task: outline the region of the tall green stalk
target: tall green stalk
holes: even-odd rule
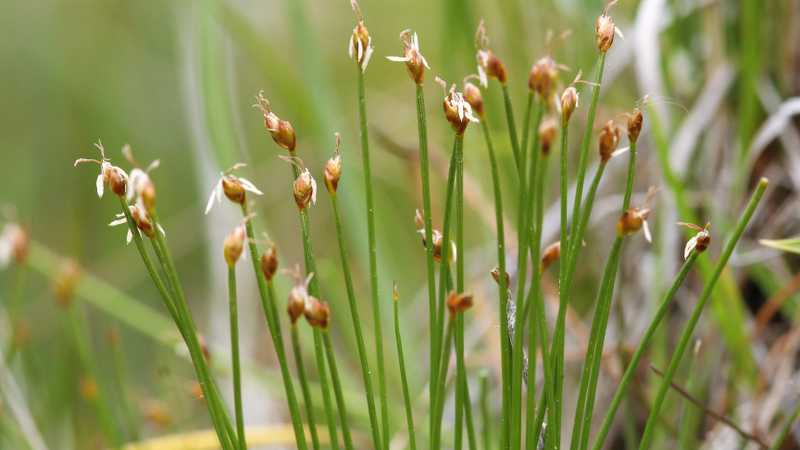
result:
[[[302,349],[297,323],[291,323],[291,340],[295,363],[301,391],[305,405],[306,417],[310,434],[313,450],[320,450],[320,444],[317,430],[313,403],[309,387],[302,355]]]
[[[489,372],[485,370],[479,374],[480,385],[479,383],[480,388],[479,392],[482,424],[481,428],[482,436],[482,446],[483,450],[491,450],[491,422],[489,406]]]
[[[524,153],[525,149],[520,149],[519,144],[514,116],[513,112],[513,108],[508,89],[507,84],[501,84],[502,88],[505,108],[508,131],[514,157],[521,180],[524,179],[525,161]]]
[[[436,326],[438,322],[437,313],[435,272],[432,241],[432,219],[429,166],[427,127],[424,92],[423,84],[419,83],[416,87],[416,99],[417,121],[419,140],[419,155],[422,190],[424,232],[425,242],[430,244],[425,246],[429,304],[430,357],[429,378],[433,381],[438,363],[437,358],[439,354],[441,344],[438,340],[440,335]],[[429,393],[430,402],[435,396],[434,386],[430,384]]]
[[[375,229],[373,190],[370,157],[364,78],[364,74],[360,66],[356,63],[358,86],[358,99],[359,121],[366,200],[367,214],[370,282],[377,364],[379,387],[379,396],[381,400],[381,410],[383,449],[389,449],[389,422],[383,344],[382,321],[380,307],[378,280],[376,234]]]
[[[228,282],[229,304],[232,371],[233,382],[235,419],[239,443],[238,448],[241,450],[246,450],[247,447],[244,426],[244,421],[242,401],[239,341],[238,312],[236,281],[235,265],[229,265],[228,270]]]
[[[379,449],[382,443],[380,436],[380,431],[375,404],[374,391],[366,347],[364,341],[359,312],[354,290],[348,256],[346,251],[336,192],[331,192],[330,196],[336,227],[337,239],[339,248],[341,268],[344,278],[352,322],[356,337],[357,347],[366,393],[369,416],[374,448]]]
[[[578,169],[576,177],[576,191],[573,206],[572,217],[574,221],[580,215],[581,206],[585,176],[588,162],[588,154],[594,128],[595,117],[599,98],[600,88],[602,82],[606,53],[601,51],[596,64],[596,69],[593,86],[591,84],[592,95],[588,113],[586,125],[580,151],[579,158]]]
[[[456,260],[456,292],[460,294],[464,292],[465,284],[464,261],[465,257],[464,242],[464,222],[463,147],[463,134],[457,134],[454,148],[456,167],[456,244],[459,254]],[[454,445],[456,450],[462,450],[462,430],[464,407],[464,390],[462,386],[465,382],[465,370],[463,358],[463,339],[459,339],[464,333],[464,318],[462,313],[457,313],[455,318],[456,324],[455,336],[456,358],[457,366],[455,408],[456,416]]]
[[[416,437],[414,424],[413,413],[406,372],[399,317],[398,306],[399,297],[395,288],[393,295],[393,312],[395,337],[398,360],[406,417],[409,440],[409,446],[410,450],[416,450]]]
[[[695,307],[689,320],[685,326],[676,349],[673,354],[668,367],[665,373],[650,412],[640,444],[640,450],[648,449],[652,440],[654,428],[674,376],[691,339],[694,330],[720,276],[725,268],[732,253],[754,213],[766,189],[768,182],[767,178],[761,178],[735,228],[731,236],[726,243],[722,253],[713,273],[712,277],[705,287],[698,302]]]
[[[489,128],[486,120],[482,117],[481,122],[482,131],[485,139],[490,161],[493,188],[497,239],[498,277],[499,300],[498,305],[498,312],[501,352],[501,378],[502,400],[502,412],[500,420],[501,440],[501,448],[505,448],[507,441],[507,423],[510,394],[510,359],[511,349],[508,332],[507,321],[508,286],[506,265],[504,223],[501,186],[498,164]]]
[[[258,288],[259,294],[268,327],[278,359],[294,432],[297,446],[301,450],[308,450],[299,406],[295,395],[292,378],[288,366],[282,332],[278,318],[274,313],[277,309],[276,302],[272,280],[266,280],[260,268],[260,253],[256,244],[252,221],[246,221],[246,228],[248,248]],[[242,213],[244,217],[248,217],[249,213],[246,201],[242,206]]]
[[[331,375],[331,379],[338,409],[345,446],[346,450],[353,450],[354,447],[350,430],[349,421],[347,414],[346,403],[344,400],[343,392],[336,362],[336,359],[329,331],[325,329],[321,332]]]

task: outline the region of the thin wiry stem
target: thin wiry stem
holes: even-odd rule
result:
[[[238,448],[241,450],[246,450],[247,447],[244,426],[244,419],[242,401],[240,360],[239,341],[238,312],[235,265],[228,266],[228,283],[230,327],[231,352],[234,398],[234,408],[237,433],[239,443]]]
[[[416,439],[414,423],[413,412],[407,379],[402,341],[398,308],[398,299],[395,294],[393,305],[394,326],[396,346],[398,357],[398,362],[401,379],[403,397],[405,409],[409,440],[409,446],[410,450],[416,450]]]
[[[341,267],[344,278],[352,322],[356,337],[357,349],[361,367],[366,393],[369,416],[374,448],[380,448],[381,443],[380,432],[374,397],[374,391],[368,357],[361,326],[361,321],[355,295],[349,263],[349,258],[346,252],[340,213],[339,213],[337,196],[335,192],[330,195],[335,222]]]
[[[489,406],[489,372],[484,370],[480,374],[480,389],[479,393],[480,399],[481,417],[482,425],[481,429],[482,433],[482,446],[483,450],[491,450],[491,422]]]
[[[307,450],[307,445],[299,406],[297,402],[285,352],[283,337],[276,311],[274,290],[272,284],[272,280],[266,281],[260,267],[260,253],[256,244],[252,221],[248,220],[245,225],[249,252],[258,288],[260,298],[268,327],[278,359],[294,432],[297,446],[302,450]],[[242,213],[245,218],[249,216],[248,206],[245,202],[242,206]]]
[[[432,240],[432,219],[429,166],[427,127],[423,84],[416,84],[416,93],[417,122],[419,139],[419,156],[422,191],[424,231],[425,242],[429,244],[425,246],[426,260],[426,268],[429,302],[430,359],[430,380],[434,379],[435,371],[438,366],[437,358],[440,350],[439,333],[436,326],[438,320],[437,315],[435,273]],[[432,384],[428,394],[431,401],[435,396],[435,389]]]
[[[451,316],[447,323],[445,335],[443,341],[442,354],[439,360],[440,364],[437,370],[436,382],[438,385],[436,389],[437,395],[431,409],[434,416],[434,421],[437,425],[433,429],[431,436],[431,449],[437,449],[441,448],[441,425],[443,414],[446,381],[453,338],[454,321]]]
[[[294,322],[291,326],[291,336],[292,348],[301,391],[305,405],[306,417],[308,424],[313,450],[320,450],[320,444],[316,424],[313,402],[310,391],[302,355],[302,347],[300,341],[299,331],[297,326]]]
[[[469,390],[469,385],[466,374],[466,368],[464,358],[464,345],[463,312],[461,315],[462,326],[457,337],[457,352],[461,353],[457,356],[460,361],[461,371],[461,379],[457,388],[462,391],[462,401],[464,420],[466,425],[468,446],[469,450],[477,450],[477,441],[473,417],[471,398]]]
[[[685,326],[676,349],[673,354],[660,386],[656,397],[651,409],[640,444],[640,450],[644,450],[650,447],[656,420],[658,418],[668,390],[679,365],[706,304],[735,247],[744,232],[758,205],[766,189],[768,182],[766,178],[762,178],[759,182],[738,222],[726,244],[714,270],[712,277],[705,287],[698,302],[695,307],[689,320]]]
[[[340,380],[336,363],[336,359],[330,335],[326,328],[321,332],[331,375],[331,379],[338,409],[345,446],[347,450],[354,450],[352,438],[350,431],[349,421]]]
[[[381,410],[383,449],[389,449],[389,422],[383,344],[382,321],[379,296],[377,258],[377,253],[374,211],[373,188],[371,169],[367,117],[364,78],[364,74],[360,66],[356,63],[358,86],[358,100],[360,133],[362,152],[362,159],[366,197],[370,282],[377,364],[379,387],[379,396],[381,400]]]
[[[457,134],[454,148],[456,167],[456,247],[460,253],[456,261],[456,290],[459,294],[464,292],[465,279],[464,266],[464,217],[463,176],[463,134]],[[454,445],[456,450],[462,450],[462,431],[464,407],[464,390],[462,386],[465,381],[463,354],[463,340],[459,338],[464,334],[464,317],[460,312],[456,317],[455,341],[457,366],[455,406],[456,415],[455,424],[455,434]]]
[[[523,155],[524,151],[521,151],[519,145],[512,104],[508,90],[507,85],[503,84],[502,87],[508,130],[510,140],[514,157],[521,180],[524,179],[525,159]]]
[[[652,340],[655,333],[667,312],[675,295],[693,266],[698,256],[698,252],[693,252],[684,263],[675,278],[671,286],[662,299],[654,316],[639,343],[628,365],[619,382],[618,386],[610,403],[600,428],[595,439],[592,450],[601,450],[605,440],[625,394],[627,387],[634,375],[640,361]]]
[[[505,324],[507,319],[508,288],[508,281],[505,275],[507,273],[506,266],[505,243],[502,197],[499,169],[489,128],[485,119],[480,122],[485,139],[490,161],[493,187],[497,240],[498,278],[499,300],[498,304],[499,324]],[[500,326],[501,362],[502,413],[500,418],[501,440],[501,447],[507,440],[506,434],[510,392],[510,371],[509,367],[511,350],[507,326]]]

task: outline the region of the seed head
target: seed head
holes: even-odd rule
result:
[[[310,204],[315,204],[316,200],[316,182],[306,167],[293,183],[293,194],[298,208],[302,211],[309,207]]]
[[[113,166],[105,156],[103,144],[99,142],[94,145],[101,154],[101,159],[80,158],[75,161],[74,166],[85,163],[92,163],[100,165],[100,173],[96,179],[96,188],[98,196],[102,198],[106,185],[110,186],[115,194],[119,196],[124,196],[126,191],[127,177],[126,172],[117,166]]]
[[[280,119],[271,109],[270,102],[264,96],[261,90],[256,97],[257,102],[254,106],[260,109],[263,115],[265,128],[271,135],[274,142],[291,153],[294,153],[296,146],[296,135],[293,126],[289,121]]]
[[[562,94],[560,101],[561,111],[561,116],[562,124],[568,123],[574,110],[578,107],[579,99],[578,92],[574,86],[568,86]]]
[[[252,182],[244,178],[233,175],[233,172],[245,166],[243,163],[238,163],[220,174],[220,177],[211,193],[205,209],[205,214],[209,213],[215,203],[220,203],[222,198],[223,193],[231,202],[242,205],[246,203],[246,191],[258,195],[264,195]]]
[[[276,273],[278,268],[279,263],[277,249],[274,244],[270,244],[263,253],[260,261],[262,273],[267,281],[271,281]]]
[[[448,309],[452,315],[463,312],[467,310],[473,306],[473,297],[471,294],[463,293],[456,293],[455,291],[451,291],[448,295],[446,302]]]
[[[225,195],[231,202],[239,204],[244,204],[246,197],[246,192],[241,182],[235,177],[229,176],[225,176],[221,178],[223,192]]]
[[[78,265],[73,259],[67,259],[62,263],[58,273],[53,282],[53,291],[59,305],[63,307],[68,307],[74,297],[75,289],[80,279],[81,273]]]
[[[425,68],[430,69],[429,65],[420,51],[417,34],[408,29],[400,33],[400,39],[403,44],[405,54],[401,57],[395,56],[388,56],[387,59],[396,62],[404,62],[408,72],[413,81],[418,85],[423,84]]]
[[[154,238],[156,229],[155,228],[152,221],[146,212],[141,208],[135,205],[130,205],[129,210],[134,221],[137,227],[143,234],[149,238]]]
[[[29,236],[27,231],[21,226],[12,222],[5,224],[0,235],[0,269],[9,265],[12,261],[18,265],[23,265],[27,259],[29,248]]]
[[[156,204],[156,190],[153,183],[149,179],[143,186],[140,192],[140,199],[142,200],[142,204],[148,212],[154,211]]]
[[[434,261],[441,263],[443,254],[443,234],[438,230],[432,228],[432,237],[433,245],[432,250]],[[450,262],[455,261],[457,254],[455,243],[450,240]],[[424,228],[420,228],[416,231],[422,236],[423,247],[424,245],[427,249],[427,245]]]
[[[631,207],[622,214],[617,224],[617,231],[619,235],[623,236],[635,233],[641,229],[644,229],[645,237],[648,241],[651,241],[651,237],[649,227],[647,224],[647,219],[651,211],[649,208],[641,208]]]
[[[326,164],[324,170],[324,178],[327,189],[333,196],[336,193],[341,175],[342,167],[342,160],[340,152],[340,148],[341,142],[340,135],[336,132],[336,148],[334,156],[329,159]]]
[[[613,43],[615,34],[620,34],[621,38],[621,32],[616,27],[612,18],[608,15],[608,11],[613,4],[615,4],[617,0],[611,0],[606,6],[602,14],[596,19],[596,43],[598,50],[602,53],[606,53],[611,47]]]
[[[473,83],[465,81],[463,91],[463,96],[465,100],[469,103],[472,109],[478,116],[481,120],[484,116],[484,105],[481,92],[479,87],[475,86]]]
[[[246,238],[246,230],[244,224],[240,224],[225,238],[223,246],[223,253],[225,260],[229,267],[233,267],[242,255]]]
[[[312,296],[308,296],[305,306],[304,314],[306,319],[311,326],[317,328],[327,329],[330,315],[330,309],[327,303]]]
[[[480,122],[472,113],[472,106],[465,99],[462,93],[455,90],[455,85],[452,85],[444,98],[443,105],[445,116],[446,118],[457,135],[463,135],[470,121],[471,122]],[[437,82],[438,80],[443,87],[447,86],[445,82],[437,77]]]
[[[619,143],[621,133],[612,120],[609,120],[601,130],[598,141],[600,158],[602,163],[606,163],[613,155]]]
[[[559,241],[556,241],[545,248],[542,255],[541,262],[541,271],[543,272],[556,261],[560,258],[560,254],[561,250]]]
[[[356,0],[351,0],[351,6],[356,16],[358,22],[353,31],[349,41],[348,50],[349,57],[353,59],[363,72],[365,71],[373,52],[373,48],[368,30],[365,25],[363,16]]]
[[[291,323],[295,324],[299,317],[304,314],[306,302],[308,295],[305,285],[296,285],[290,292],[288,298],[287,311],[289,315]]]
[[[711,224],[707,223],[704,228],[691,223],[679,222],[678,225],[687,227],[697,232],[692,238],[688,240],[684,249],[684,258],[686,259],[691,255],[692,251],[696,251],[698,254],[704,252],[710,244],[711,240],[711,236],[709,230]]]
[[[500,271],[499,267],[496,267],[492,269],[491,274],[492,277],[496,283],[500,284]],[[508,272],[504,272],[504,282],[506,287],[510,286],[509,285],[510,279]]]
[[[628,116],[627,127],[628,136],[629,140],[632,144],[637,141],[643,126],[643,115],[641,111],[636,107]]]
[[[554,59],[549,56],[545,56],[534,63],[530,71],[528,83],[529,89],[537,93],[542,100],[546,101],[550,99],[555,89],[558,79],[558,67]]]
[[[549,117],[541,122],[538,132],[541,145],[542,152],[545,156],[549,154],[557,133],[557,123],[555,117]]]
[[[156,204],[156,191],[153,183],[150,177],[151,172],[160,166],[160,160],[155,160],[150,163],[147,168],[143,170],[135,159],[130,145],[126,144],[122,150],[123,155],[133,167],[128,177],[128,183],[126,199],[128,203],[136,203],[143,207],[149,214],[154,211]]]
[[[477,29],[475,38],[477,50],[476,57],[480,82],[483,87],[487,87],[489,77],[497,79],[504,86],[507,82],[507,72],[505,67],[501,60],[488,48],[489,43],[489,39],[487,35],[484,23],[482,19]]]

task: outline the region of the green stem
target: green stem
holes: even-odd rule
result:
[[[416,102],[419,143],[420,175],[421,175],[424,229],[425,242],[432,243],[432,214],[430,186],[429,163],[427,131],[424,91],[422,84],[416,84]],[[437,315],[435,271],[432,245],[425,245],[426,257],[426,268],[428,285],[430,342],[430,380],[433,380],[438,363],[437,358],[441,344],[438,340],[440,336],[436,325],[438,321]],[[432,401],[435,396],[435,389],[429,389],[429,397]]]
[[[401,379],[402,388],[409,439],[409,446],[410,450],[416,450],[416,441],[413,416],[413,412],[406,373],[400,326],[398,307],[398,300],[395,296],[393,304],[394,328],[399,367]]]
[[[339,445],[335,414],[333,410],[333,402],[330,396],[330,389],[326,369],[325,355],[321,352],[315,351],[315,356],[318,373],[319,382],[323,396],[323,404],[329,431],[331,449],[339,450]],[[315,349],[323,348],[321,334],[318,329],[314,328],[313,336]]]
[[[236,281],[235,265],[229,265],[228,270],[228,282],[229,304],[230,326],[231,352],[234,400],[235,419],[239,443],[238,448],[241,450],[246,450],[247,447],[244,426],[244,419],[242,402],[241,385],[240,355],[239,342],[238,312]]]
[[[347,415],[346,404],[344,399],[343,392],[336,362],[336,358],[331,339],[330,334],[327,329],[323,329],[322,334],[328,364],[330,369],[333,388],[338,409],[345,446],[346,450],[353,450],[354,448],[350,431],[349,420]]]
[[[603,75],[606,53],[602,52],[598,57],[596,67],[595,77],[591,86],[592,94],[585,130],[581,146],[578,169],[576,177],[576,190],[572,215],[573,220],[579,217],[582,199],[584,182],[588,161],[588,155],[590,144],[591,144],[595,118]]]
[[[726,243],[722,253],[713,273],[712,277],[706,285],[697,304],[694,309],[691,316],[682,333],[677,347],[673,354],[668,367],[664,375],[656,397],[651,409],[640,444],[640,450],[648,449],[652,440],[654,428],[673,378],[683,356],[706,303],[711,296],[712,292],[734,249],[756,209],[766,189],[768,182],[766,178],[761,178],[731,236]]]
[[[481,429],[482,433],[482,446],[483,450],[491,450],[491,439],[490,435],[491,431],[491,421],[488,396],[489,396],[489,372],[485,370],[480,373],[480,389],[479,394],[480,398],[481,416],[482,425]]]
[[[123,413],[124,420],[127,424],[130,440],[135,441],[139,440],[139,421],[132,407],[129,395],[127,379],[128,371],[126,370],[123,350],[120,342],[112,342],[112,358],[115,387],[118,393],[120,406]]]
[[[296,323],[291,323],[291,334],[292,348],[296,367],[306,411],[306,416],[311,437],[313,450],[319,450],[320,446],[315,417],[313,403],[309,387],[302,355],[302,347],[300,341],[299,331]]]
[[[279,321],[276,313],[276,300],[272,280],[267,281],[260,268],[260,253],[256,244],[252,221],[247,220],[246,225],[248,248],[262,306],[279,363],[283,383],[291,418],[297,446],[301,450],[308,449],[299,406],[294,391],[293,383],[286,356],[284,343]],[[242,204],[243,217],[250,216],[246,202]]]
[[[769,449],[770,450],[778,450],[782,448],[784,442],[791,432],[794,424],[800,417],[800,404],[798,404],[792,414],[787,420],[782,427],[780,432],[778,436]]]
[[[507,320],[508,284],[505,274],[507,273],[506,266],[504,226],[501,185],[498,164],[488,125],[485,119],[481,119],[481,124],[489,156],[491,169],[493,187],[495,212],[495,219],[497,231],[497,247],[498,269],[499,276],[498,283],[499,294],[498,313],[501,349],[501,368],[502,410],[500,427],[501,431],[501,448],[505,448],[508,413],[510,393],[510,378],[509,359],[511,351],[508,333]],[[485,429],[484,433],[489,433]]]
[[[455,148],[456,170],[456,246],[459,254],[456,260],[456,290],[459,294],[464,292],[465,279],[464,266],[465,253],[464,246],[464,212],[463,183],[463,135],[457,135]],[[462,388],[465,378],[463,359],[463,349],[459,346],[464,343],[460,339],[464,331],[464,316],[460,313],[455,317],[456,322],[455,339],[457,372],[456,381],[455,414],[456,412],[454,448],[458,450],[462,450],[462,431],[464,407],[464,392]]]
[[[383,448],[389,449],[389,421],[383,347],[383,335],[382,331],[378,281],[377,254],[373,195],[367,117],[364,78],[364,74],[359,65],[355,65],[357,70],[359,119],[365,189],[366,197],[369,256],[370,281],[376,351],[379,388],[379,394],[381,401],[381,409]]]
[[[529,91],[527,99],[526,108],[524,117],[524,121],[522,131],[522,139],[520,147],[524,153],[526,151],[529,140],[530,133],[531,129],[530,124],[531,115],[533,110],[533,106],[535,95],[535,91]]]
[[[517,133],[511,100],[507,85],[503,84],[502,88],[509,136],[512,148],[513,154],[521,180],[525,179],[524,178],[525,162],[524,153],[520,151],[519,142],[517,137]]]
[[[477,450],[477,443],[473,417],[471,400],[469,390],[469,385],[467,380],[464,353],[464,329],[463,324],[464,318],[462,312],[459,316],[462,323],[456,337],[457,363],[460,367],[461,376],[457,388],[461,391],[464,420],[466,424],[468,446],[469,450]]]
[[[330,196],[336,226],[337,238],[339,248],[341,267],[345,283],[351,317],[356,337],[358,354],[361,365],[362,376],[365,386],[373,443],[376,449],[380,448],[381,442],[379,424],[375,406],[374,391],[368,357],[361,326],[361,321],[355,295],[349,263],[349,258],[346,252],[340,213],[339,213],[337,196],[334,191]]]
[[[431,435],[431,449],[441,449],[441,425],[443,414],[446,381],[453,338],[454,319],[450,318],[447,323],[440,362],[436,377],[436,382],[438,385],[436,388],[437,395],[431,408],[434,419],[435,426]]]

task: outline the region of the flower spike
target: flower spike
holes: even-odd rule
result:
[[[217,203],[221,203],[223,192],[230,201],[243,205],[246,200],[246,191],[258,195],[264,195],[250,180],[233,175],[234,170],[235,171],[247,165],[243,163],[238,163],[225,171],[220,173],[220,177],[212,190],[205,209],[205,214],[208,214],[212,208]]]
[[[710,244],[711,238],[709,230],[711,225],[710,222],[703,227],[690,223],[682,222],[678,222],[678,226],[683,226],[698,232],[694,236],[687,241],[684,250],[684,259],[688,259],[693,250],[699,253],[704,252]]]

